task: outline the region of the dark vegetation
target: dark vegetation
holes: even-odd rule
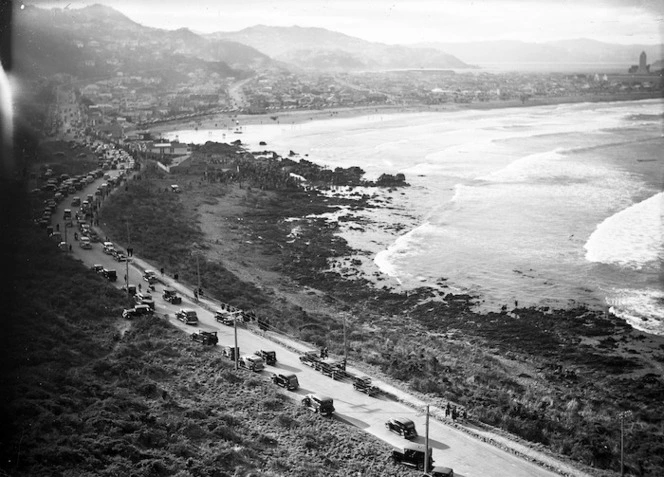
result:
[[[200,258],[202,248],[206,246],[203,241],[203,236],[196,224],[195,218],[187,214],[177,195],[172,193],[169,187],[149,180],[133,180],[122,193],[112,195],[104,206],[100,222],[113,238],[125,247],[132,246],[135,254],[164,267],[170,275],[178,274],[179,279],[189,283],[197,283],[198,275],[196,255],[199,254],[198,265],[200,270],[201,282],[206,284],[205,291],[223,301],[245,309],[251,309],[266,301],[261,293],[253,284],[241,282],[220,264]]]
[[[398,476],[409,473],[385,461],[390,448],[373,437],[332,419],[321,419],[275,391],[268,380],[243,371],[238,372],[212,348],[202,347],[159,317],[125,321],[119,318],[123,296],[120,291],[58,250],[44,232],[23,220],[26,204],[16,203],[15,214],[4,218],[14,220],[11,238],[3,235],[3,271],[12,272],[8,296],[15,298],[4,308],[0,366],[0,474],[18,476],[88,475],[93,476],[300,476],[304,475],[349,476],[372,466],[376,474]]]
[[[632,475],[659,475],[664,473],[664,385],[659,367],[653,365],[664,360],[664,348],[657,348],[657,338],[643,335],[612,315],[582,307],[566,310],[520,308],[482,315],[470,311],[474,297],[441,293],[430,289],[419,289],[405,296],[386,289],[377,289],[362,280],[348,280],[335,273],[326,272],[329,258],[347,256],[352,252],[344,241],[335,235],[335,226],[321,219],[303,219],[315,209],[333,210],[334,206],[346,203],[344,199],[329,198],[304,190],[257,195],[240,210],[243,226],[237,230],[243,238],[260,243],[259,250],[272,260],[273,267],[303,285],[325,291],[327,304],[340,313],[309,312],[273,300],[263,307],[274,327],[319,346],[328,346],[331,352],[342,355],[343,331],[341,312],[349,317],[350,356],[354,361],[366,363],[440,403],[451,402],[466,408],[473,419],[497,427],[589,466],[618,471],[620,459],[620,412],[631,411],[625,442],[625,466]],[[300,217],[305,225],[295,241],[287,238],[291,225],[284,225],[284,218]],[[178,181],[198,181],[197,193],[205,195],[206,185],[199,175],[178,175]],[[163,205],[180,214],[185,210],[170,203],[180,198],[171,194]],[[161,246],[174,251],[183,245],[172,239]],[[166,234],[166,228],[143,237],[151,241]],[[152,224],[161,214],[152,213],[144,219]],[[245,176],[244,187],[261,182]],[[190,261],[185,255],[170,253],[182,262]],[[367,202],[360,197],[354,207],[367,206]],[[138,192],[151,187],[145,184],[135,186]],[[228,301],[229,293],[214,296]],[[251,296],[267,299],[256,291]],[[158,175],[146,181],[159,182]]]

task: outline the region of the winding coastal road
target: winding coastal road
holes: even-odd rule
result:
[[[355,391],[348,380],[336,381],[299,362],[300,353],[307,349],[306,345],[284,336],[252,329],[238,328],[238,342],[241,354],[251,354],[260,349],[275,350],[278,361],[275,366],[269,366],[261,373],[266,379],[274,372],[296,373],[301,387],[295,392],[283,391],[275,386],[275,392],[282,392],[299,402],[305,394],[312,392],[325,394],[333,398],[336,411],[334,417],[374,435],[396,448],[407,441],[386,429],[385,422],[390,417],[406,417],[415,421],[419,435],[414,442],[424,443],[425,424],[424,403],[412,396],[383,382],[373,380],[375,384],[399,399],[389,399],[382,394],[377,398]],[[466,423],[455,423],[431,418],[430,422],[429,441],[432,448],[435,465],[453,467],[456,477],[549,477],[559,475],[583,476],[587,475],[561,462],[556,461],[527,447],[512,443],[512,448],[534,460],[547,463],[554,471],[483,441],[481,436],[495,440],[496,436]],[[234,328],[216,322],[213,312],[219,304],[210,299],[195,300],[191,289],[169,276],[159,276],[160,265],[148,263],[138,257],[133,257],[130,263],[118,262],[110,255],[105,254],[100,243],[94,243],[91,250],[82,249],[74,239],[74,231],[78,231],[76,224],[68,230],[67,239],[72,246],[72,256],[88,267],[98,264],[117,271],[117,286],[122,288],[127,268],[129,284],[141,284],[144,291],[148,286],[142,279],[143,269],[156,270],[160,282],[153,293],[157,314],[188,334],[198,330],[217,331],[220,345],[234,345]],[[188,326],[175,319],[175,313],[180,307],[197,310],[199,326]],[[164,286],[177,289],[183,298],[182,305],[171,305],[160,298]],[[94,193],[103,180],[99,179],[76,194],[82,197]],[[54,214],[55,221],[61,219],[64,208],[70,208],[71,196],[61,203]],[[96,228],[103,241],[105,235],[102,229]],[[355,374],[362,374],[349,366],[348,370]],[[365,475],[372,475],[370,465]],[[60,230],[64,231],[64,223],[60,221]]]

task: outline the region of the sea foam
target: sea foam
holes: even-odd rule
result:
[[[639,270],[645,266],[661,266],[664,256],[663,228],[664,192],[660,192],[643,201],[633,205],[609,217],[599,224],[584,246],[586,253],[585,257],[587,261],[614,264]]]

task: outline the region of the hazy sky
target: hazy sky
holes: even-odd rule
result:
[[[127,0],[32,0],[24,3],[47,7],[76,8],[97,3],[112,6],[140,24],[167,29],[186,27],[197,32],[234,31],[255,25],[321,27],[371,41],[393,44],[404,44],[433,41],[464,41],[510,39],[534,42],[578,38],[589,38],[612,43],[634,43],[653,44],[664,42],[664,0],[306,0]]]

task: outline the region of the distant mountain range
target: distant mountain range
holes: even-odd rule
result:
[[[206,36],[209,38],[231,40],[248,45],[277,60],[308,70],[332,70],[341,71],[432,68],[449,69],[459,69],[472,67],[454,56],[436,48],[389,45],[371,42],[322,28],[284,27],[275,27],[259,25],[234,32],[217,32]]]
[[[425,43],[407,46],[389,45],[367,41],[340,33],[320,28],[253,26],[240,31],[197,34],[185,28],[173,31],[158,29],[140,25],[112,8],[100,4],[77,9],[44,9],[28,6],[17,15],[14,27],[16,67],[21,73],[39,76],[66,73],[82,78],[146,72],[162,77],[164,81],[175,81],[190,72],[202,70],[222,78],[234,77],[240,79],[258,72],[283,69],[328,72],[343,72],[400,69],[461,69],[499,63],[519,64],[622,63],[626,68],[638,62],[641,51],[646,51],[651,65],[664,58],[662,46],[609,44],[585,39],[542,43],[507,41],[455,43]]]
[[[466,62],[481,65],[485,65],[502,63],[509,64],[521,64],[525,65],[534,63],[563,64],[599,64],[624,64],[626,69],[633,64],[638,64],[640,52],[645,51],[648,58],[648,63],[653,63],[664,58],[664,45],[628,45],[612,44],[586,39],[574,39],[541,43],[529,43],[518,41],[492,41],[453,43],[421,43],[416,46],[431,48],[446,52],[461,58]]]
[[[119,72],[126,74],[138,74],[148,71],[167,80],[184,73],[200,69],[217,74],[221,77],[243,77],[255,70],[264,70],[279,66],[272,59],[251,47],[231,41],[207,39],[186,29],[171,31],[152,28],[137,24],[121,13],[109,7],[97,5],[76,9],[44,9],[28,6],[17,15],[14,27],[16,67],[20,73],[46,77],[60,72],[82,77],[113,75]]]

